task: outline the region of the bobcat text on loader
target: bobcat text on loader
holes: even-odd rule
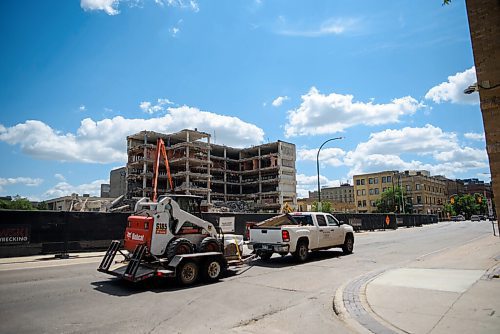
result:
[[[211,223],[202,219],[200,209],[201,197],[189,195],[163,195],[156,201],[151,201],[147,198],[140,199],[136,204],[134,214],[128,217],[128,223],[124,238],[123,252],[120,241],[113,240],[97,270],[130,281],[135,282],[156,276],[161,277],[176,277],[180,284],[185,285],[193,284],[200,278],[207,282],[218,280],[228,267],[228,260],[241,259],[241,247],[244,237],[237,235],[224,235]],[[115,263],[114,258],[118,252],[125,257],[124,261]]]

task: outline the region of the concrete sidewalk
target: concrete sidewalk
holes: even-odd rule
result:
[[[500,333],[500,238],[488,235],[455,249],[445,249],[422,257],[404,267],[385,271],[360,280],[345,289],[343,299],[348,301],[347,310],[360,326],[353,326],[359,331],[367,330],[377,333]],[[354,307],[349,304],[349,294],[357,291],[360,295],[352,298]]]

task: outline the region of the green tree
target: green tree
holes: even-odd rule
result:
[[[486,201],[481,194],[473,194],[475,195],[468,194],[458,196],[454,196],[454,203],[452,204],[454,211],[458,214],[463,214],[468,220],[471,215],[478,214],[485,214],[487,211],[487,206]]]
[[[453,216],[457,215],[456,210],[455,212],[454,207],[453,205],[449,203],[445,203],[443,207],[443,211],[445,215]]]
[[[408,213],[412,212],[412,203],[404,200],[404,193],[401,187],[394,187],[394,189],[389,187],[386,191],[382,193],[380,198],[375,203],[377,208],[376,212],[380,213],[399,212],[403,213],[402,206],[403,206],[402,201],[404,201],[404,212]]]
[[[321,201],[321,212],[325,212],[330,213],[332,208],[331,207],[331,203],[327,201]],[[318,202],[316,201],[312,203],[312,211],[317,212],[318,212]]]
[[[4,200],[0,200],[0,209],[15,210],[36,210],[28,199],[24,198],[21,198],[20,196],[16,196],[10,201]]]
[[[46,202],[44,201],[40,202],[39,202],[36,207],[37,210],[48,210],[48,206]]]

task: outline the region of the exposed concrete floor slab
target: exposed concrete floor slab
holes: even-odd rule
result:
[[[392,270],[385,273],[371,282],[370,284],[395,286],[413,288],[434,290],[461,293],[465,291],[486,272],[483,270],[468,270],[446,269],[432,269],[410,268],[403,268]]]

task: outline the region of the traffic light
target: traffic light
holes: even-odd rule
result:
[[[455,201],[454,197],[451,197],[450,199],[450,203],[453,204],[455,203]]]
[[[480,205],[482,202],[482,196],[478,196],[477,199],[477,201]]]

